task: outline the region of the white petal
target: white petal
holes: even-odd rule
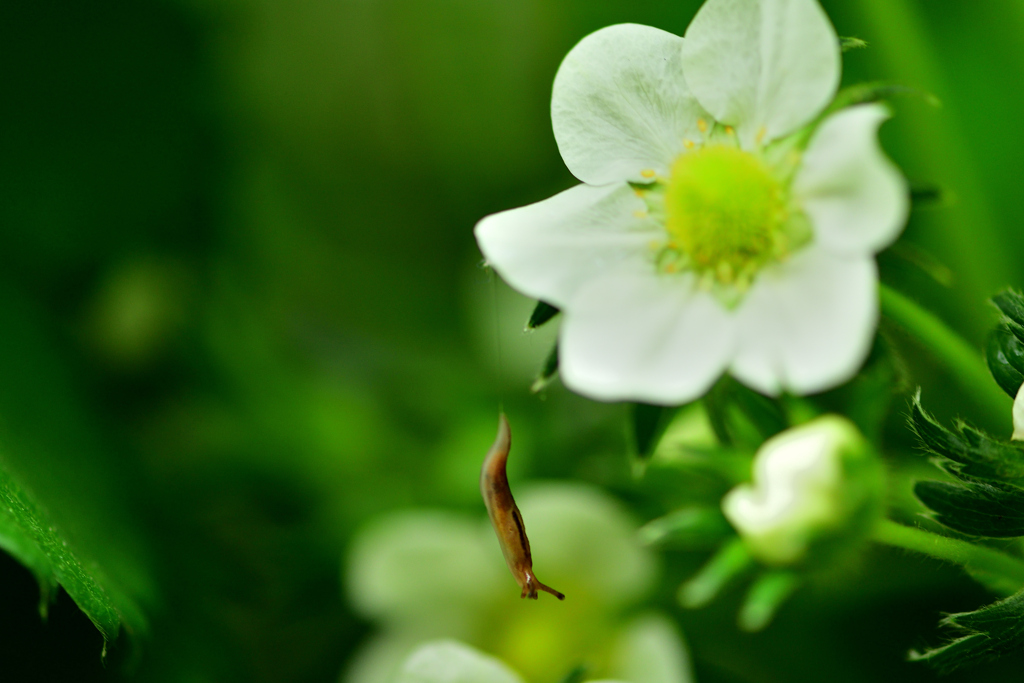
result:
[[[738,310],[737,353],[730,370],[741,381],[767,394],[777,394],[782,388],[801,395],[826,390],[846,381],[856,373],[869,351],[877,322],[877,272],[871,257],[841,258],[812,244],[784,263],[762,272]]]
[[[1024,440],[1024,384],[1022,384],[1017,393],[1014,401],[1012,410],[1013,432],[1010,440]]]
[[[676,625],[664,615],[657,613],[648,613],[635,619],[624,628],[613,651],[612,665],[615,675],[633,683],[687,683],[694,680],[688,654]]]
[[[474,228],[478,243],[486,259],[510,285],[525,294],[563,307],[576,290],[595,276],[630,261],[639,269],[653,270],[650,260],[650,242],[664,238],[665,230],[649,218],[638,216],[645,211],[645,204],[626,183],[613,186],[595,187],[580,185],[537,203],[484,217]]]
[[[732,355],[735,323],[726,310],[710,295],[695,289],[692,276],[660,276],[656,273],[617,272],[608,274],[580,290],[565,313],[560,342],[560,368],[565,384],[578,393],[600,400],[637,400],[655,403],[680,404],[700,397],[723,371]]]
[[[397,678],[397,683],[522,683],[522,678],[503,662],[458,641],[442,640],[425,644],[410,655],[404,664]]]
[[[646,180],[640,172],[649,169],[665,177],[673,159],[683,150],[683,139],[699,140],[698,118],[709,118],[688,89],[682,72],[681,55],[682,37],[655,28],[633,24],[623,24],[607,27],[587,36],[567,54],[556,75],[552,96],[552,123],[559,150],[569,170],[581,181],[592,184]]]
[[[761,135],[764,142],[789,133],[812,119],[833,97],[840,79],[840,50],[837,36],[825,13],[815,0],[707,0],[688,27],[683,48],[683,67],[688,85],[703,106],[719,121],[735,126],[746,149]]]
[[[884,106],[871,104],[849,108],[832,115],[820,125],[803,156],[801,167],[793,183],[793,196],[812,220],[816,240],[831,252],[874,254],[894,241],[904,226],[909,208],[907,185],[901,174],[882,152],[877,139],[877,129],[890,115]]]
[[[571,596],[587,596],[588,605],[611,613],[627,605],[636,603],[646,595],[657,579],[657,562],[649,549],[640,545],[637,539],[637,524],[619,502],[600,489],[580,483],[547,483],[517,489],[516,498],[528,527],[528,534],[533,554],[538,563],[535,568],[542,580]]]

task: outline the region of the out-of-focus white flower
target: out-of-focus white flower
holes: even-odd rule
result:
[[[515,288],[564,310],[560,342],[561,373],[568,387],[597,399],[681,403],[700,396],[725,370],[759,391],[808,393],[829,388],[853,376],[866,355],[877,321],[877,274],[873,255],[896,239],[908,213],[905,182],[877,145],[876,130],[889,114],[881,105],[859,105],[817,119],[835,94],[840,74],[840,44],[828,19],[815,0],[707,0],[682,38],[652,27],[629,24],[606,27],[586,37],[566,56],[555,78],[552,100],[553,129],[563,160],[582,184],[538,203],[485,217],[476,227],[477,240],[488,262]]]
[[[520,674],[528,680],[556,680],[584,661],[594,676],[606,676],[633,683],[686,683],[692,679],[685,645],[671,620],[655,613],[625,617],[624,613],[645,597],[655,581],[657,568],[653,554],[638,543],[635,524],[619,503],[600,490],[589,486],[550,483],[517,489],[517,501],[527,524],[535,565],[545,578],[567,593],[565,602],[520,600],[520,589],[508,573],[492,529],[483,518],[422,510],[391,514],[375,521],[353,540],[346,573],[348,596],[356,612],[379,623],[381,631],[358,651],[342,680],[348,683],[470,682],[473,678],[434,679],[422,672],[438,671],[438,656],[466,664],[458,671],[485,672],[497,662],[517,679]],[[470,645],[500,657],[480,659]],[[505,674],[495,674],[493,681],[506,681]]]
[[[843,532],[848,527],[863,527],[861,518],[866,509],[873,508],[881,493],[876,463],[868,445],[852,423],[840,416],[828,415],[784,432],[766,441],[755,456],[753,484],[738,485],[723,498],[722,507],[724,514],[737,530],[752,554],[767,564],[786,565],[802,560],[813,542],[823,537]],[[859,529],[850,529],[856,537]]]
[[[502,662],[458,641],[443,640],[423,644],[414,651],[402,665],[395,683],[523,683],[523,679],[515,672]]]
[[[463,643],[451,640],[440,640],[422,644],[410,654],[401,667],[395,683],[523,683],[523,678],[503,662]],[[649,615],[635,621],[617,648],[617,657],[627,657],[626,673],[622,681],[610,680],[590,681],[590,683],[675,683],[684,680],[688,663],[678,645],[678,635],[665,617]]]

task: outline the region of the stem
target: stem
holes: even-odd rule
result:
[[[942,362],[977,404],[993,417],[1010,416],[1011,400],[997,386],[979,352],[954,332],[939,318],[910,299],[881,283],[879,290],[882,313],[914,336]]]
[[[978,546],[961,540],[938,535],[918,528],[902,525],[884,518],[875,528],[872,537],[876,542],[919,552],[941,560],[945,560],[959,565],[971,571],[1003,577],[1018,586],[1024,586],[1024,562],[996,550],[983,546]]]
[[[944,101],[941,111],[910,103],[899,108],[899,116],[890,124],[895,155],[942,187],[956,188],[957,201],[918,218],[925,220],[923,247],[932,251],[957,273],[957,288],[948,292],[953,304],[948,310],[956,314],[961,329],[969,330],[972,337],[984,331],[990,324],[984,308],[977,305],[979,300],[1017,280],[1019,273],[1013,267],[1014,249],[1007,249],[991,206],[994,196],[987,188],[979,169],[982,162],[963,134],[965,123],[976,119],[974,103],[959,93],[959,84],[952,82],[939,55],[950,50],[950,46],[937,45],[928,28],[928,4],[914,0],[864,0],[847,4],[851,13],[859,14],[871,41],[871,49],[859,59],[880,59],[872,66],[897,82],[924,88]],[[1009,6],[1021,3],[1003,3],[1009,15]]]

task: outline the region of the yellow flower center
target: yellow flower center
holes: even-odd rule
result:
[[[734,147],[716,145],[681,154],[673,164],[664,195],[666,226],[670,240],[667,248],[685,259],[684,268],[703,274],[708,274],[721,284],[745,287],[755,272],[768,261],[783,255],[787,250],[784,226],[787,219],[786,194],[783,186],[757,157]]]

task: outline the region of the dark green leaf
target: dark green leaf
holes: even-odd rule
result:
[[[862,49],[867,47],[867,42],[860,38],[843,36],[839,38],[841,50],[844,52],[854,49]]]
[[[961,636],[941,647],[922,652],[910,652],[910,659],[917,661],[923,661],[942,672],[947,673],[961,667],[991,661],[1009,653],[1020,652],[1024,647],[1024,590],[1010,597],[973,612],[951,614],[943,620],[942,624],[955,630]]]
[[[915,484],[914,491],[921,502],[935,513],[936,520],[953,530],[970,535],[1003,538],[1024,536],[1024,490],[1008,484],[996,484],[972,481],[960,484],[932,481],[922,481]]]
[[[998,441],[965,424],[959,424],[955,431],[941,426],[922,408],[919,393],[911,403],[910,424],[926,449],[954,463],[948,469],[958,475],[991,481],[1016,481],[1024,479],[1024,449],[1014,444]]]
[[[641,542],[648,545],[668,545],[690,549],[704,549],[716,546],[733,533],[732,527],[718,508],[693,507],[677,510],[644,525],[638,532]]]
[[[1024,326],[1024,297],[1019,293],[1012,290],[1008,289],[992,297],[991,301],[1007,318],[1018,326]]]
[[[646,460],[652,455],[670,423],[679,410],[679,407],[661,406],[641,403],[637,403],[632,405],[631,418],[631,424],[633,440],[637,455],[641,458]]]
[[[1006,325],[999,325],[990,333],[986,348],[986,359],[990,372],[1000,388],[1011,397],[1015,397],[1024,379],[1024,345],[1012,332]]]
[[[527,329],[536,329],[548,322],[558,314],[561,310],[556,307],[543,301],[538,301],[526,325]]]

